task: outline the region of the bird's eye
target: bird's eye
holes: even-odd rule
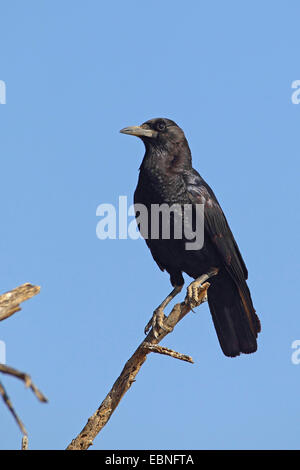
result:
[[[161,131],[165,130],[166,126],[166,125],[163,121],[159,121],[156,125],[157,130]]]

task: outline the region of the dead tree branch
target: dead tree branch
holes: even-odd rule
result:
[[[47,399],[42,393],[35,385],[32,381],[30,376],[26,373],[19,371],[18,370],[3,364],[0,364],[0,372],[6,374],[13,376],[20,379],[20,380],[24,381],[26,387],[30,388],[38,399],[38,400],[42,402],[47,402],[48,400]]]
[[[149,351],[158,353],[163,355],[167,355],[174,358],[191,363],[194,363],[192,358],[190,356],[180,353],[177,352],[171,349],[161,346],[145,342],[144,344],[144,348]]]
[[[28,450],[28,437],[27,435],[23,435],[21,445],[21,450]]]
[[[0,296],[0,321],[7,319],[15,313],[21,310],[20,303],[36,295],[40,292],[40,287],[32,285],[30,283],[26,283],[10,291],[5,293]],[[28,374],[20,371],[4,364],[0,364],[0,373],[1,373],[16,377],[24,382],[26,387],[29,387],[36,396],[41,402],[47,402],[47,398],[42,393],[35,385]],[[22,422],[16,413],[7,393],[3,385],[0,382],[0,394],[2,397],[4,402],[14,417],[23,435],[26,436],[27,432]],[[21,448],[26,448],[27,439],[24,439],[25,445]]]
[[[4,402],[13,416],[17,423],[23,435],[25,435],[28,433],[27,432],[22,422],[15,411],[10,399],[4,387],[0,381],[0,394],[2,397]]]
[[[109,420],[124,395],[135,381],[135,378],[146,359],[148,354],[152,351],[191,362],[193,362],[190,357],[177,352],[156,346],[164,337],[172,331],[178,322],[182,320],[191,309],[190,303],[186,301],[179,303],[174,306],[169,316],[165,318],[164,325],[170,328],[171,331],[160,330],[159,336],[156,339],[152,330],[142,342],[131,357],[126,363],[120,375],[99,407],[89,419],[86,425],[78,435],[69,445],[66,450],[86,450],[92,445],[95,438]],[[207,300],[207,290],[210,284],[206,280],[217,273],[214,273],[206,274],[201,277],[202,286],[199,290],[199,298],[198,305]]]
[[[0,321],[1,321],[9,317],[15,313],[21,310],[20,306],[19,304],[27,300],[36,295],[40,292],[40,287],[32,285],[30,283],[26,283],[10,291],[5,293],[0,296]]]

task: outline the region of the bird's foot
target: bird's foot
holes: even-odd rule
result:
[[[145,334],[147,334],[152,326],[154,337],[157,338],[159,335],[159,330],[161,329],[164,331],[169,332],[173,329],[164,324],[165,317],[163,308],[159,307],[154,311],[153,315],[147,324],[144,330]]]
[[[210,283],[206,282],[202,284],[199,281],[195,280],[188,286],[185,301],[186,305],[187,304],[191,307],[191,311],[193,308],[197,307],[204,302],[207,301],[207,291],[210,285]]]

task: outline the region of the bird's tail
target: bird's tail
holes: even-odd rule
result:
[[[234,357],[242,353],[250,354],[257,350],[257,336],[261,329],[259,319],[255,312],[252,302],[250,292],[245,280],[238,287],[227,273],[222,273],[211,280],[211,285],[208,290],[208,301],[214,324],[222,350],[226,356]]]

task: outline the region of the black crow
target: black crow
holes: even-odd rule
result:
[[[255,312],[246,280],[248,276],[247,270],[239,249],[223,212],[213,191],[193,167],[190,149],[182,129],[173,121],[165,118],[156,118],[148,121],[141,125],[124,128],[120,132],[140,137],[145,145],[146,151],[141,165],[137,187],[134,196],[134,200],[139,227],[154,258],[160,269],[169,273],[171,283],[174,289],[155,311],[151,320],[146,327],[147,332],[151,325],[156,336],[160,327],[166,329],[163,322],[164,316],[163,310],[172,298],[180,292],[184,283],[183,272],[195,279],[189,286],[187,296],[192,308],[197,305],[197,293],[200,286],[198,279],[204,274],[212,276],[207,294],[210,311],[221,347],[226,356],[234,357],[242,353],[254,353],[257,349],[257,335],[260,330],[260,321]],[[145,228],[141,229],[139,204],[145,206],[150,214],[152,209],[163,204],[177,209],[171,214],[171,228],[174,229],[176,212],[182,207],[182,222],[187,207],[192,207],[192,218],[189,226],[193,234],[198,215],[194,212],[201,203],[204,208],[204,244],[199,247],[187,249],[187,242],[189,238],[185,233],[181,236],[162,236],[162,218],[160,218],[158,234],[152,234],[153,218],[149,214],[146,222],[147,234]]]

